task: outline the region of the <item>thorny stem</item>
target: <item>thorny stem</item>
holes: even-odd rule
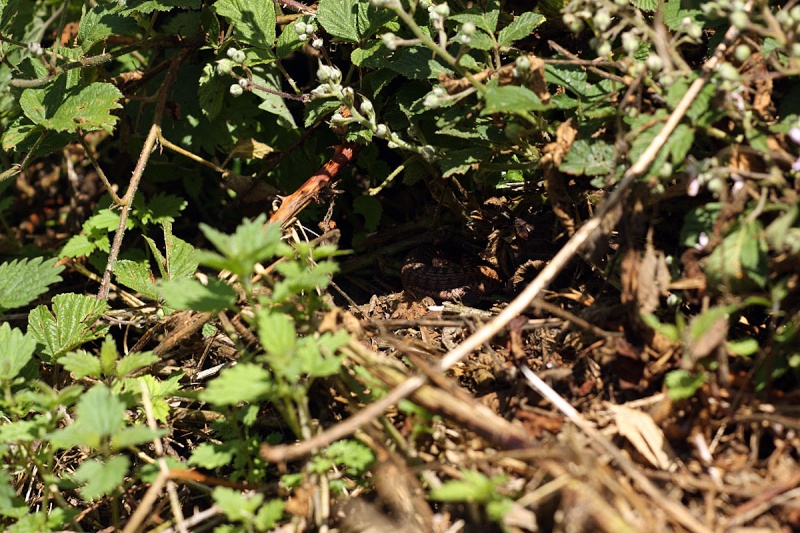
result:
[[[122,199],[122,208],[120,214],[120,219],[110,251],[102,282],[97,296],[98,300],[107,298],[111,281],[110,279],[118,257],[131,207],[143,173],[160,133],[160,125],[165,111],[167,96],[177,77],[178,70],[191,51],[188,47],[178,53],[173,60],[168,70],[159,92],[159,96],[154,113],[153,122],[132,175],[130,183],[125,195]]]

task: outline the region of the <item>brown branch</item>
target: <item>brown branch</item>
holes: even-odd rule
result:
[[[122,208],[120,214],[120,220],[115,235],[97,298],[104,299],[108,297],[111,278],[121,247],[127,221],[135,195],[145,168],[159,136],[160,126],[164,114],[168,94],[177,77],[179,68],[192,50],[188,47],[177,53],[170,66],[159,90],[159,95],[154,114],[153,122],[132,175],[131,180],[125,195],[122,199]]]

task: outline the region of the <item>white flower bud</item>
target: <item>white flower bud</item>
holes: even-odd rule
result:
[[[237,83],[238,84],[233,84],[229,87],[229,91],[232,96],[237,97],[242,95],[244,91],[242,87]]]
[[[466,22],[461,26],[461,30],[464,35],[470,37],[474,35],[476,31],[476,27],[474,23],[470,22]]]

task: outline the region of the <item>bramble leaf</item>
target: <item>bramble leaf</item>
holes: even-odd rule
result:
[[[273,2],[258,0],[218,0],[214,5],[217,14],[227,19],[235,28],[236,39],[256,47],[266,49],[271,47],[275,40],[276,16]]]
[[[509,46],[515,42],[526,37],[531,34],[533,30],[545,21],[545,17],[538,13],[528,11],[515,18],[511,23],[499,32],[497,40],[500,46]]]
[[[342,40],[355,43],[359,41],[358,20],[360,0],[320,0],[317,12],[317,19],[326,31],[332,35]]]
[[[493,113],[509,113],[528,111],[541,111],[549,108],[550,106],[542,103],[538,96],[532,91],[524,87],[514,86],[502,86],[500,87],[490,87],[485,96],[486,105],[481,112],[482,116]]]

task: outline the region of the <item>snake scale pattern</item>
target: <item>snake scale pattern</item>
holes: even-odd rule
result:
[[[497,272],[492,268],[462,255],[450,254],[441,249],[430,246],[423,246],[413,250],[406,256],[401,269],[401,281],[406,292],[417,298],[427,296],[440,300],[460,300],[465,302],[476,301],[491,292],[500,289],[503,284]]]

